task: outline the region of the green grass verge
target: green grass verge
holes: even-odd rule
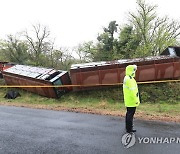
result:
[[[121,113],[125,113],[125,109],[123,99],[122,87],[110,88],[96,90],[76,92],[71,92],[65,95],[58,99],[52,99],[40,96],[39,95],[30,93],[20,89],[15,89],[20,92],[21,96],[13,100],[9,100],[4,98],[5,94],[10,89],[6,88],[0,88],[0,103],[17,104],[22,104],[35,106],[38,105],[44,105],[49,107],[52,109],[57,107],[72,108],[89,109],[94,110],[96,109],[109,111],[107,112],[117,111]],[[136,113],[143,113],[143,115],[163,116],[166,115],[178,118],[180,111],[180,83],[166,83],[162,84],[156,84],[138,85],[141,92],[142,102],[138,108]],[[2,85],[4,81],[0,81]]]

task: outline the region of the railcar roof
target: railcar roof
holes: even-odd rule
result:
[[[162,55],[164,56],[154,56],[142,58],[128,59],[124,59],[112,61],[107,61],[95,62],[87,63],[77,64],[73,64],[71,67],[71,69],[84,68],[92,67],[103,66],[118,64],[122,64],[135,63],[142,62],[151,61],[162,60],[171,59],[174,57],[170,56],[166,56]]]
[[[32,66],[20,65],[17,65],[13,66],[3,71],[5,72],[14,74],[23,76],[27,77],[34,78],[42,80],[45,80],[51,75],[58,72],[58,74],[65,74],[63,73],[67,71],[57,70],[56,70],[52,68],[35,67]]]

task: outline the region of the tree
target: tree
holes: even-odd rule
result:
[[[60,50],[62,51],[62,55],[60,59],[60,65],[62,70],[69,70],[72,64],[75,63],[75,58],[73,57],[71,52],[69,52],[69,50],[65,48]]]
[[[27,43],[25,41],[21,41],[20,39],[15,36],[11,35],[8,35],[7,38],[7,40],[4,40],[1,46],[1,51],[3,55],[8,61],[13,62],[20,64],[25,64],[28,59],[28,52],[27,54],[28,47]]]
[[[92,61],[94,53],[94,46],[92,41],[88,41],[90,42],[85,42],[81,44],[79,44],[76,48],[75,46],[74,50],[78,56],[80,64],[81,63]]]
[[[156,10],[157,6],[155,5],[151,5],[147,4],[144,0],[137,0],[137,5],[138,5],[136,13],[129,13],[130,17],[129,19],[138,38],[140,38],[140,45],[137,50],[137,54],[145,56],[150,55],[157,55],[168,46],[170,45],[174,45],[178,42],[175,41],[180,34],[180,25],[178,22],[174,21],[170,21],[167,17],[161,18],[157,17]]]
[[[52,50],[54,51],[50,54],[52,54],[51,57],[52,64],[51,62],[52,66],[53,67],[57,69],[59,69],[61,67],[61,63],[63,63],[62,56],[63,58],[63,53],[60,48],[59,50],[57,49],[56,50]]]
[[[118,57],[127,58],[133,58],[135,54],[135,52],[138,46],[139,46],[140,40],[137,36],[137,35],[134,34],[133,27],[128,25],[127,25],[123,27],[120,32],[119,37],[118,46],[117,44],[118,52]]]
[[[31,58],[32,62],[33,60],[36,66],[41,65],[43,65],[44,61],[42,60],[46,55],[49,51],[50,53],[53,48],[54,43],[52,43],[49,39],[50,32],[47,26],[43,26],[39,24],[35,25],[33,25],[33,33],[32,31],[31,35],[26,30],[25,35],[25,36],[29,45],[29,54]],[[31,36],[33,35],[34,33],[34,36]]]
[[[116,24],[116,21],[111,21],[109,24],[108,28],[103,28],[104,32],[97,37],[98,42],[97,47],[96,56],[95,56],[97,60],[113,60],[115,55],[116,55],[117,50],[116,49],[117,39],[114,38],[114,35],[116,31],[117,33],[117,28],[118,24]]]

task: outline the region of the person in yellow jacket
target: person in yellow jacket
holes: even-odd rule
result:
[[[138,107],[140,103],[138,87],[135,79],[134,79],[137,68],[137,66],[135,65],[128,65],[126,68],[126,74],[124,78],[123,84],[123,88],[124,98],[125,105],[127,109],[125,121],[126,125],[126,130],[128,133],[135,132],[137,131],[133,129],[133,119],[136,109],[137,105]]]

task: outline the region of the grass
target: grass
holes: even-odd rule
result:
[[[100,114],[120,116],[125,116],[126,108],[124,107],[123,98],[122,87],[117,88],[105,89],[87,91],[75,92],[71,92],[65,95],[58,99],[52,99],[40,96],[20,89],[15,89],[20,92],[21,96],[13,100],[5,99],[4,97],[6,93],[9,89],[5,88],[0,89],[0,105],[21,106],[26,107],[47,109],[58,110],[65,110],[79,112],[95,113]],[[179,114],[180,110],[180,94],[179,96],[180,88],[180,83],[172,83],[168,84],[146,85],[140,85],[139,88],[141,92],[142,98],[142,102],[137,109],[136,116],[137,118],[146,119],[172,121],[180,122],[180,118]],[[1,84],[4,84],[3,81],[0,81]]]

